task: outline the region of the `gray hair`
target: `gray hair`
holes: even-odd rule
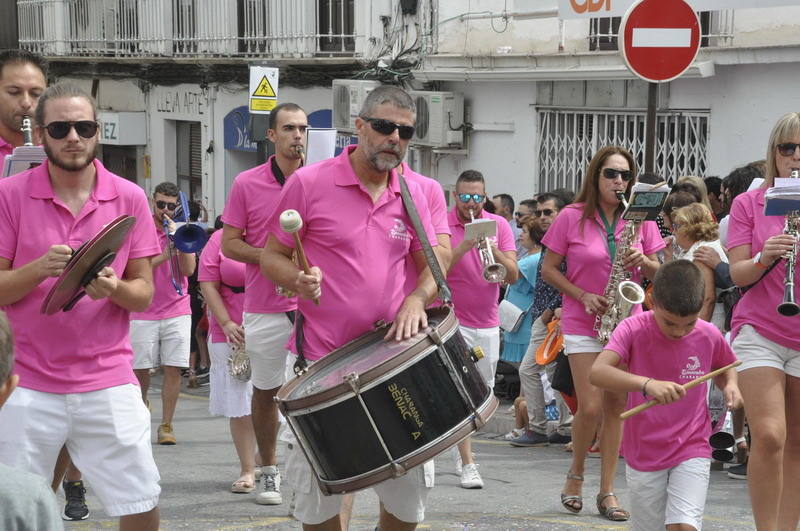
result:
[[[4,384],[10,376],[14,365],[14,344],[13,333],[11,329],[10,324],[4,312],[0,311],[0,385]]]
[[[376,107],[388,103],[400,109],[408,110],[416,115],[416,107],[412,98],[405,90],[400,87],[392,85],[382,85],[371,91],[365,99],[360,110],[359,116],[363,118],[370,118]]]
[[[46,125],[44,121],[45,116],[46,104],[50,100],[75,97],[84,99],[91,105],[93,116],[93,120],[97,120],[97,107],[94,98],[80,87],[74,84],[65,82],[52,85],[46,89],[39,99],[35,114],[35,121],[38,126],[43,127]]]

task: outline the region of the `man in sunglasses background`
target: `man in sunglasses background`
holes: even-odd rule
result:
[[[174,234],[176,227],[173,218],[179,202],[179,190],[173,182],[162,182],[155,187],[153,197],[153,212],[151,218],[158,235],[161,253],[152,260],[154,295],[151,305],[144,311],[131,314],[130,333],[134,356],[133,368],[139,382],[143,401],[150,406],[147,397],[150,381],[150,370],[161,366],[163,371],[162,398],[162,420],[157,433],[157,442],[161,445],[173,445],[177,442],[172,424],[181,384],[181,370],[189,367],[191,343],[191,307],[188,289],[188,277],[194,272],[196,265],[195,253],[183,253],[176,249],[174,243],[167,233]],[[179,268],[174,273],[177,278],[173,279],[173,272],[170,263],[170,253],[177,253]],[[180,285],[181,293],[175,289],[174,280]]]
[[[130,312],[145,310],[153,297],[151,258],[160,252],[145,195],[140,187],[107,171],[94,157],[99,140],[94,99],[77,86],[62,83],[48,88],[40,97],[35,118],[48,159],[45,164],[0,181],[0,264],[0,303],[7,313],[16,337],[18,389],[0,412],[0,462],[50,478],[61,449],[65,444],[110,517],[119,517],[122,528],[158,530],[159,475],[153,458],[150,437],[150,416],[142,400],[131,365],[133,355],[128,337]],[[110,266],[103,268],[86,287],[87,295],[70,310],[47,316],[40,312],[43,301],[77,248],[122,214],[137,218]]]
[[[25,115],[33,120],[36,107],[39,98],[46,88],[46,75],[47,65],[45,60],[37,54],[24,50],[7,50],[0,53],[0,168],[2,165],[4,156],[12,154],[14,148],[23,145],[23,136],[21,132],[22,119]]]
[[[495,374],[500,352],[500,338],[498,308],[499,283],[489,283],[484,279],[482,262],[476,240],[465,239],[465,224],[472,222],[470,211],[475,220],[488,218],[497,222],[497,236],[490,239],[492,253],[495,261],[506,268],[505,283],[512,284],[516,282],[519,272],[517,265],[516,248],[510,226],[504,217],[485,212],[483,208],[486,198],[484,177],[479,171],[465,170],[458,178],[456,184],[456,203],[448,217],[453,242],[452,263],[447,278],[452,294],[455,312],[460,324],[460,330],[469,347],[481,346],[485,356],[476,363],[489,388],[494,389]],[[464,489],[483,488],[483,482],[473,458],[471,450],[471,442],[469,437],[458,445],[460,457],[460,484]]]
[[[316,361],[353,339],[371,330],[377,320],[395,321],[387,337],[395,339],[407,339],[427,324],[425,308],[435,297],[436,287],[424,259],[420,238],[427,237],[432,246],[437,246],[437,238],[422,190],[413,180],[407,183],[426,232],[418,236],[402,203],[397,168],[401,164],[414,130],[416,107],[410,96],[399,87],[381,86],[370,92],[363,104],[356,122],[359,142],[336,157],[298,170],[286,184],[269,222],[269,237],[261,259],[262,270],[274,283],[298,293],[298,313],[304,316],[302,345],[299,350],[292,336],[287,347],[297,355],[300,349],[307,360]],[[381,501],[380,530],[410,529],[424,519],[425,504],[432,481],[432,464],[411,469],[403,476],[373,486]],[[287,480],[296,493],[295,515],[307,530],[339,528],[343,495],[323,496],[313,478],[310,466],[297,444],[291,444],[287,454]],[[295,238],[281,229],[280,214],[287,209],[297,210],[304,221],[299,236],[311,267],[311,275],[305,275],[291,259]],[[407,254],[413,255],[419,277],[416,288],[409,294],[405,291]],[[339,443],[346,446],[348,437],[344,433]]]
[[[526,217],[533,215],[533,211],[534,211],[538,202],[534,199],[526,199],[521,201],[516,211],[514,212],[515,224],[517,228],[522,229],[521,220]],[[520,260],[528,255],[528,250],[521,244],[522,230],[517,234],[515,236],[515,244],[517,248],[517,260]]]

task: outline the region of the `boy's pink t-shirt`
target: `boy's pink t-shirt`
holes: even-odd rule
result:
[[[460,260],[450,268],[447,274],[447,281],[451,291],[455,313],[461,325],[472,328],[489,328],[499,326],[498,304],[499,294],[499,283],[488,283],[483,276],[483,266],[478,249],[476,248],[464,254]],[[516,251],[515,238],[506,219],[483,210],[476,219],[491,219],[496,221],[497,229],[496,241],[499,251]],[[455,206],[448,214],[448,221],[452,236],[452,248],[456,247],[464,240],[465,226],[458,216]]]
[[[57,279],[48,277],[20,300],[2,308],[7,313],[15,335],[16,363],[14,372],[20,376],[20,385],[25,388],[58,394],[87,392],[130,383],[139,385],[132,369],[133,355],[129,338],[129,312],[105,298],[94,302],[86,295],[68,312],[60,311],[50,316],[40,313],[43,300]],[[97,175],[95,187],[78,216],[74,216],[63,202],[54,194],[46,164],[0,181],[0,257],[11,261],[11,269],[17,269],[43,256],[51,246],[62,244],[75,249],[93,237],[107,224],[122,214],[134,216],[136,220],[111,266],[121,279],[129,260],[155,256],[160,252],[156,233],[145,193],[138,186],[107,171],[98,160],[94,160]]]
[[[566,278],[573,284],[589,293],[603,295],[611,272],[611,260],[609,252],[605,227],[598,212],[593,219],[588,219],[581,225],[581,220],[584,204],[569,205],[561,211],[546,233],[542,243],[551,251],[565,257],[567,265]],[[597,333],[594,329],[596,314],[586,314],[583,303],[565,294],[563,301],[561,327],[564,334],[597,337]],[[640,227],[638,241],[632,246],[647,255],[651,255],[666,247],[655,222],[645,220]],[[627,221],[620,219],[615,229],[615,237],[619,245],[619,240]],[[643,277],[638,269],[633,272],[631,280],[639,284]],[[634,305],[631,315],[642,312],[640,305]]]
[[[13,153],[14,146],[6,141],[1,135],[0,138],[0,166],[1,168],[4,161],[4,157]]]
[[[172,283],[172,275],[169,260],[165,260],[153,269],[154,296],[151,304],[145,312],[139,312],[131,313],[131,320],[148,320],[153,321],[167,319],[184,315],[191,315],[191,309],[190,296],[188,292],[188,278],[177,271],[177,275],[180,280],[182,295],[178,294]],[[162,253],[168,244],[168,238],[163,230],[159,230],[153,225],[158,237],[159,245]],[[149,222],[153,224],[152,214]]]
[[[231,259],[224,256],[221,249],[222,230],[217,230],[210,237],[201,254],[198,275],[198,282],[219,282],[218,290],[231,320],[241,326],[245,292],[236,293],[230,288],[245,288],[245,264]],[[225,343],[227,339],[221,327],[209,309],[208,311],[209,329],[212,343]]]
[[[286,184],[268,225],[270,233],[282,244],[294,248],[294,237],[280,230],[280,214],[287,209],[297,209],[304,223],[299,233],[309,264],[320,268],[323,275],[319,307],[308,299],[298,297],[298,310],[305,316],[304,335],[304,356],[310,360],[317,360],[353,339],[371,330],[378,320],[392,321],[405,297],[406,255],[421,248],[420,241],[403,206],[396,172],[392,169],[388,186],[375,204],[353,170],[348,156],[357,146],[349,146],[341,155],[298,170]],[[432,246],[436,246],[436,238],[424,196],[416,183],[407,182]],[[287,348],[296,353],[294,331],[287,343]]]
[[[717,328],[708,322],[699,319],[693,331],[679,340],[671,339],[662,333],[652,312],[648,311],[625,319],[618,325],[605,349],[615,352],[628,367],[628,372],[657,380],[672,381],[681,385],[736,361],[734,354]],[[640,471],[655,471],[668,469],[692,458],[710,458],[711,450],[708,440],[712,431],[706,397],[708,385],[700,385],[688,391],[684,398],[671,404],[655,406],[626,420],[623,433],[623,453],[629,466]],[[627,409],[649,401],[639,392],[632,392],[628,394]]]
[[[235,180],[222,216],[222,222],[244,231],[243,239],[248,244],[259,249],[263,249],[268,237],[267,223],[278,201],[282,188],[272,172],[272,162],[275,156],[271,156],[266,163],[240,173]],[[262,274],[259,264],[246,264],[246,283],[244,311],[250,313],[280,313],[292,311],[296,308],[296,297],[288,298],[278,293],[274,284]],[[289,175],[286,182],[290,182]]]
[[[795,350],[800,350],[800,334],[797,329],[800,322],[796,317],[787,317],[778,313],[776,307],[783,301],[785,286],[786,260],[781,260],[777,265],[751,288],[745,294],[735,307],[731,324],[732,341],[743,325],[749,324],[762,336],[783,346]],[[764,203],[765,189],[759,188],[739,195],[734,200],[731,210],[728,231],[728,248],[732,249],[742,245],[749,245],[751,249],[750,254],[754,256],[763,249],[765,242],[768,238],[783,233],[785,222],[784,216],[764,216]],[[795,278],[800,280],[800,261],[798,259],[795,272]],[[795,285],[795,293],[800,301],[800,292]]]

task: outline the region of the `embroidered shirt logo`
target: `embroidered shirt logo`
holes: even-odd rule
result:
[[[393,226],[389,232],[391,238],[400,240],[409,241],[411,240],[411,235],[410,235],[404,222],[400,218],[395,218]]]
[[[701,363],[698,356],[689,356],[686,366],[681,372],[681,380],[691,380],[701,376],[705,373],[701,368]]]

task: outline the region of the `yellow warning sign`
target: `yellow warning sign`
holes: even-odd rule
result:
[[[277,99],[250,99],[250,111],[270,111],[277,106]]]
[[[258,85],[256,89],[252,94],[252,96],[257,97],[272,98],[276,98],[276,94],[266,75],[264,75]]]

